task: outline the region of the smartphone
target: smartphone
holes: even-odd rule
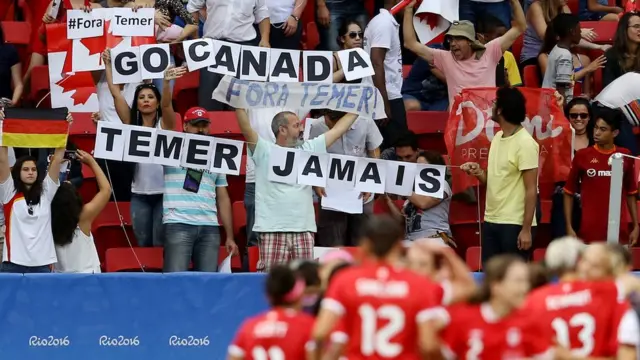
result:
[[[188,169],[186,173],[185,179],[183,185],[183,189],[190,192],[197,193],[199,189],[203,174],[203,170],[198,170]]]

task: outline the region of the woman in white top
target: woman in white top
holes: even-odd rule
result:
[[[51,227],[51,203],[59,185],[60,164],[64,157],[65,147],[56,149],[47,174],[39,177],[36,158],[27,156],[17,159],[12,169],[9,164],[8,148],[0,145],[0,201],[4,206],[7,232],[3,249],[1,272],[20,273],[44,273],[51,272],[51,265],[57,261]],[[0,109],[0,119],[4,119],[4,114]],[[68,116],[68,121],[73,120]]]
[[[175,114],[172,108],[172,96],[169,82],[180,77],[186,72],[186,68],[182,67],[169,69],[165,72],[163,92],[162,97],[158,90],[153,84],[145,83],[138,86],[135,91],[134,100],[130,107],[122,93],[121,85],[113,85],[110,51],[106,50],[103,54],[107,81],[114,100],[116,111],[123,124],[141,126],[169,130],[173,130],[175,126]],[[162,164],[131,164],[131,171],[133,175],[131,203],[131,216],[133,229],[139,246],[143,247],[162,246],[163,242],[162,212],[164,185],[164,172]]]
[[[108,203],[111,192],[111,187],[107,178],[94,158],[89,154],[79,149],[76,155],[78,160],[90,167],[95,175],[99,191],[90,202],[84,205],[82,200],[75,187],[69,182],[64,182],[57,191],[51,205],[52,215],[52,230],[57,260],[55,267],[55,272],[74,273],[100,273],[100,263],[95,244],[91,232],[92,223]]]

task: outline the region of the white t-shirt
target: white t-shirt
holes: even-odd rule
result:
[[[388,50],[385,57],[384,64],[386,89],[389,100],[402,98],[401,91],[403,82],[401,44],[399,34],[399,24],[391,14],[386,9],[381,9],[379,14],[373,18],[367,26],[364,33],[364,48],[367,53],[371,54],[372,48],[383,48]],[[369,77],[364,81],[373,84],[372,78]]]
[[[315,212],[313,206],[312,187],[307,185],[295,185],[268,181],[269,163],[273,148],[279,146],[271,142],[259,138],[252,155],[256,164],[255,217],[254,232],[316,232]],[[314,139],[306,141],[298,148],[306,151],[320,153],[326,153],[326,142],[324,134]]]
[[[634,126],[640,126],[640,111],[638,110],[640,101],[640,86],[636,85],[640,82],[640,73],[630,72],[621,76],[612,82],[599,93],[595,99],[595,101],[599,102],[603,105],[610,108],[620,108],[623,112],[630,123]]]
[[[285,22],[292,13],[294,9],[295,0],[266,0],[266,4],[269,11],[270,24],[277,24]]]
[[[279,113],[283,111],[290,111],[297,114],[297,115],[301,120],[309,113],[309,109],[303,109],[295,110],[282,107],[275,107],[273,108],[262,108],[248,109],[247,113],[252,129],[257,133],[259,137],[272,143],[275,143],[276,139],[271,127],[273,118]],[[246,167],[246,183],[255,183],[255,164],[251,156],[247,156]]]
[[[99,103],[99,111],[102,121],[122,122],[116,111],[113,97],[109,89],[104,72],[100,80],[96,85],[96,90]],[[125,84],[122,90],[125,99],[130,106],[133,102],[136,88],[141,83],[133,83],[129,84]]]
[[[74,232],[72,242],[64,246],[55,245],[55,249],[58,261],[54,266],[55,272],[66,273],[101,273],[100,262],[92,234],[88,236],[81,231],[80,228],[76,228]]]
[[[150,163],[138,163],[135,167],[132,185],[132,193],[143,195],[155,195],[164,193],[164,169],[163,165]],[[157,126],[158,129],[162,129],[161,122],[163,121],[159,118]]]
[[[22,193],[16,193],[13,180],[10,176],[4,183],[0,184],[0,202],[9,208],[5,215],[7,232],[3,249],[3,260],[19,265],[33,267],[53,264],[57,262],[51,226],[51,203],[60,184],[55,182],[47,175],[43,180],[41,197],[39,204],[29,207]],[[31,213],[28,212],[31,207]]]

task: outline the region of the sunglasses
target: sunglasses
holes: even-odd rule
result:
[[[349,38],[354,39],[357,37],[363,38],[363,32],[361,31],[359,32],[349,32],[347,35]]]
[[[583,120],[585,120],[589,118],[589,114],[587,113],[570,113],[569,115],[571,119],[575,119],[574,120],[579,118]]]

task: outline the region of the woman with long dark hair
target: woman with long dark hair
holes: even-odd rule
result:
[[[168,130],[174,130],[176,118],[172,106],[172,95],[169,82],[182,76],[187,71],[184,67],[170,68],[165,71],[163,91],[162,95],[153,84],[145,83],[138,86],[135,91],[133,104],[129,105],[122,93],[120,85],[113,84],[110,51],[106,50],[103,54],[107,81],[114,100],[116,111],[123,124],[140,126]],[[163,245],[163,227],[162,222],[164,182],[164,170],[161,164],[132,164],[131,214],[133,229],[139,246],[144,247],[159,246]]]
[[[0,99],[5,98],[9,100],[9,106],[16,106],[22,96],[23,90],[24,88],[22,78],[22,67],[17,50],[12,44],[6,44],[2,27],[0,27]]]
[[[362,26],[356,19],[347,19],[340,24],[337,41],[340,50],[344,50],[358,48],[362,48],[363,44],[363,34],[364,34]],[[334,66],[333,83],[360,83],[362,79],[359,79],[350,81],[346,81],[344,73],[339,59],[337,53],[334,53]]]
[[[0,272],[23,273],[44,273],[51,272],[51,265],[57,262],[51,226],[52,219],[51,210],[51,204],[59,185],[60,165],[63,159],[65,151],[64,147],[56,149],[47,174],[38,174],[37,159],[29,156],[19,158],[11,169],[9,163],[8,148],[0,145],[0,202],[4,205],[7,231],[6,238],[3,248],[3,257]],[[4,114],[0,109],[0,119],[4,119]],[[69,114],[68,121],[73,120]]]
[[[271,269],[266,280],[266,294],[271,308],[265,312],[246,320],[239,329],[232,344],[228,350],[228,360],[257,359],[303,359],[307,358],[308,343],[311,338],[311,332],[314,322],[313,317],[300,311],[301,303],[305,290],[305,279],[296,276],[295,272],[285,265],[278,265]]]
[[[617,29],[614,38],[613,46],[605,54],[607,61],[603,71],[603,86],[605,87],[619,77],[628,72],[640,71],[640,14],[636,13],[625,13],[619,20]]]
[[[51,204],[52,216],[52,230],[57,258],[55,272],[76,273],[100,273],[100,263],[91,230],[92,223],[108,203],[111,191],[111,187],[107,178],[94,158],[89,154],[79,149],[76,154],[77,160],[90,167],[95,175],[99,191],[90,202],[84,204],[75,187],[69,182],[63,182],[55,195]]]

